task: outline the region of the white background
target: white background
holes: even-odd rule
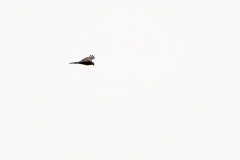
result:
[[[240,2],[236,0],[140,0],[115,1],[109,0],[0,0],[0,7],[0,156],[0,160],[161,160],[238,160],[240,156],[240,99],[240,46]],[[78,61],[91,54],[95,56],[95,66],[70,65],[69,62]]]

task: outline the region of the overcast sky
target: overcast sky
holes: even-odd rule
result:
[[[240,136],[240,48],[240,2],[235,0],[118,0],[0,0],[0,6],[0,107],[0,160],[7,160],[161,160],[238,160],[240,156],[239,152]],[[95,66],[72,65],[68,63],[78,61],[90,55],[94,55]]]

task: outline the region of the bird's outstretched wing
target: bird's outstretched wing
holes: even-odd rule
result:
[[[90,55],[90,56],[85,58],[80,61],[81,62],[86,62],[91,61],[96,58],[92,55]]]

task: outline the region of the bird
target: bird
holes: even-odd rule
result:
[[[93,65],[94,67],[94,62],[92,60],[96,58],[92,55],[90,55],[90,56],[85,58],[78,62],[72,62],[69,64],[76,64],[89,65]]]

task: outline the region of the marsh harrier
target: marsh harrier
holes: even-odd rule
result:
[[[92,55],[90,55],[90,56],[85,58],[78,62],[72,62],[69,64],[78,64],[89,65],[93,65],[94,67],[94,62],[91,61],[96,58]]]

